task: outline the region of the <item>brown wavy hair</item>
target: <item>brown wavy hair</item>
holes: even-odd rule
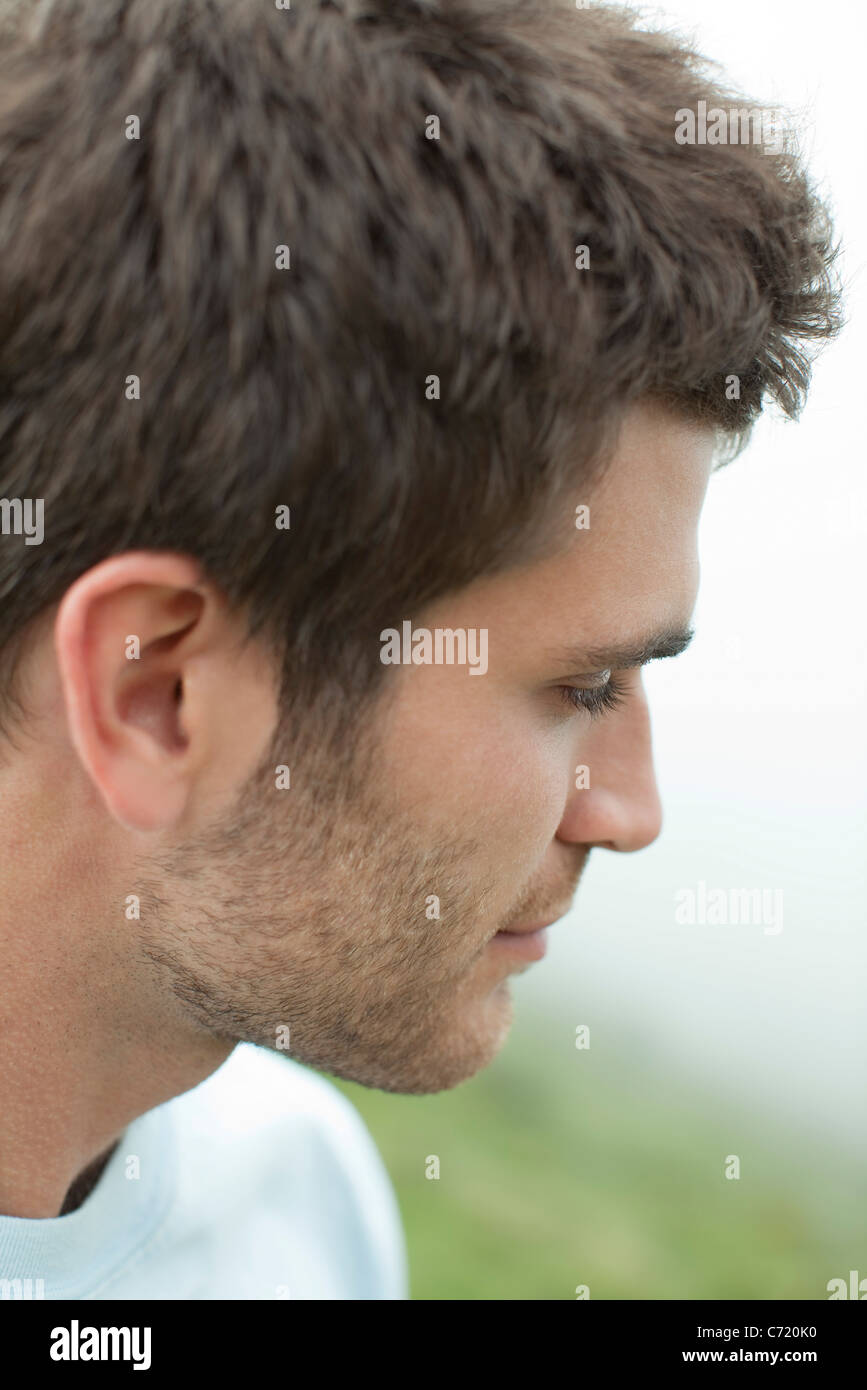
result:
[[[81,573],[103,558],[135,547],[186,552],[249,618],[250,632],[273,641],[286,699],[361,701],[381,676],[378,634],[441,594],[533,554],[555,501],[589,478],[627,405],[656,396],[714,426],[729,456],[740,450],[766,400],[796,417],[807,391],[811,350],[840,326],[828,211],[809,182],[791,132],[779,143],[679,144],[674,137],[678,109],[744,104],[676,34],[645,30],[628,9],[516,0],[325,0],[282,10],[258,0],[51,0],[9,25],[0,59],[0,496],[44,498],[46,537],[41,547],[0,535],[0,646],[10,702],[18,642]],[[275,508],[290,507],[290,530],[275,529]],[[127,376],[140,377],[141,399],[126,399]],[[727,399],[726,377],[738,375],[740,396]]]

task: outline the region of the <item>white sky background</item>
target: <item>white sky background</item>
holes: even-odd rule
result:
[[[865,11],[852,0],[829,0],[819,7],[796,0],[691,0],[648,12],[697,37],[697,49],[719,61],[733,84],[754,98],[798,112],[808,164],[834,209],[837,234],[843,240],[848,327],[817,361],[810,400],[799,424],[763,419],[747,452],[712,479],[701,531],[702,582],[693,647],[682,658],[650,667],[645,676],[653,710],[656,762],[667,820],[660,841],[637,856],[593,852],[572,914],[550,931],[549,958],[521,977],[517,988],[528,1003],[558,1002],[575,1022],[623,1029],[690,1070],[839,1140],[867,1140],[867,836],[867,658],[864,635],[867,588],[867,317],[867,205],[864,112]],[[711,888],[783,888],[784,924],[780,935],[764,934],[761,926],[676,926],[675,893],[701,880]]]

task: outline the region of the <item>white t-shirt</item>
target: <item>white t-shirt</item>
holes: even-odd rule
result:
[[[357,1111],[330,1082],[285,1057],[242,1043],[212,1076],[190,1091],[141,1116],[127,1128],[93,1191],[79,1209],[51,1220],[0,1216],[0,1298],[91,1299],[403,1299],[408,1297],[406,1254],[397,1203],[380,1157]]]

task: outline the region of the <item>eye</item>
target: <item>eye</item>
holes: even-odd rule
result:
[[[621,705],[626,698],[626,688],[612,672],[603,686],[587,687],[559,686],[563,700],[573,708],[588,711],[592,720]]]

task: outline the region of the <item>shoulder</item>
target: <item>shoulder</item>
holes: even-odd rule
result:
[[[344,1129],[367,1132],[356,1110],[337,1088],[323,1076],[296,1062],[288,1056],[246,1043],[239,1043],[222,1066],[189,1094],[203,1110],[218,1112],[221,1123],[245,1132],[288,1122],[293,1125],[308,1124],[339,1130]]]
[[[267,1203],[276,1217],[334,1252],[344,1266],[355,1270],[354,1281],[362,1292],[355,1296],[400,1299],[408,1296],[404,1238],[396,1199],[381,1157],[361,1117],[344,1095],[326,1078],[283,1055],[242,1042],[210,1078],[169,1104],[175,1109],[181,1173],[194,1174],[218,1167],[225,1201],[247,1199]]]

